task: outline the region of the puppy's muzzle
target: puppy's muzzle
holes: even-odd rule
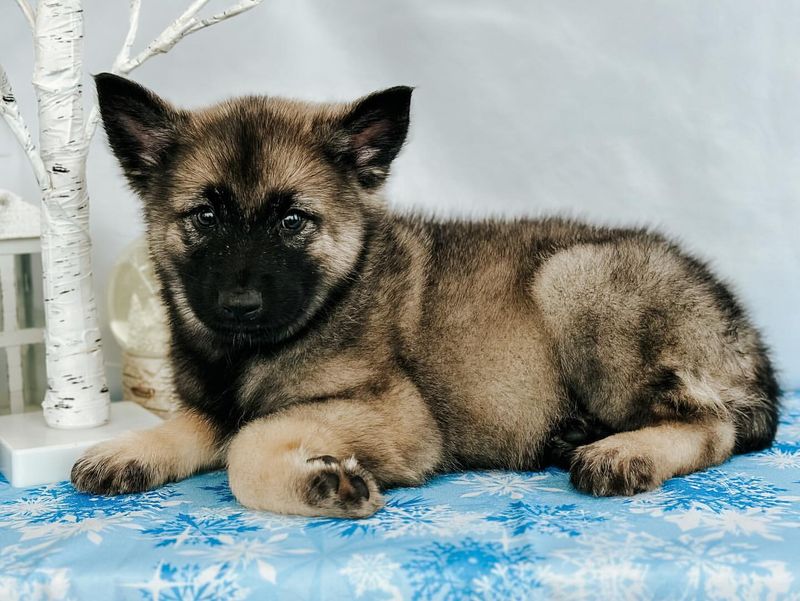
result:
[[[243,290],[221,291],[218,299],[221,316],[227,321],[236,322],[244,322],[256,320],[262,313],[263,307],[262,295],[259,291],[250,289]]]

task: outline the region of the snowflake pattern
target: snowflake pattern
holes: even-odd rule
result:
[[[360,599],[366,592],[377,591],[383,591],[389,594],[391,599],[403,599],[400,591],[392,582],[400,565],[388,559],[385,553],[366,555],[357,553],[352,555],[346,566],[339,572],[347,577],[355,589],[356,597]]]
[[[782,443],[778,442],[769,449],[752,457],[752,459],[762,465],[781,470],[788,469],[792,469],[800,471],[800,443]]]
[[[577,538],[574,545],[564,546],[556,549],[552,552],[550,561],[540,566],[537,573],[542,583],[549,588],[569,593],[574,598],[590,598],[591,586],[602,592],[602,598],[620,598],[625,590],[630,598],[638,598],[644,589],[644,580],[647,568],[636,563],[637,553],[633,551],[631,536],[627,534],[621,543],[604,531],[593,536],[586,536]]]
[[[0,548],[0,575],[7,578],[11,576],[19,577],[32,574],[36,572],[38,567],[48,555],[53,545],[53,541],[48,541],[43,543],[33,544],[28,543],[16,544],[11,544],[4,547]],[[8,598],[0,595],[0,599]]]
[[[229,513],[221,515],[215,515],[208,512],[200,513],[180,513],[172,520],[142,531],[144,535],[150,536],[157,540],[156,547],[178,547],[184,545],[192,545],[203,544],[212,546],[221,544],[220,537],[225,535],[233,536],[258,530],[256,526],[247,524],[242,521],[242,513]]]
[[[440,599],[465,599],[474,594],[476,585],[490,575],[498,565],[519,569],[520,565],[527,564],[541,558],[536,556],[528,544],[512,549],[506,549],[501,543],[480,541],[470,538],[466,538],[456,543],[446,543],[434,542],[426,546],[415,550],[414,558],[403,565],[409,578],[414,585],[414,600]]]
[[[0,599],[8,600],[41,601],[68,601],[70,597],[69,593],[71,586],[68,569],[38,569],[30,572],[27,578],[23,580],[10,577],[0,573]]]
[[[141,530],[143,523],[165,509],[185,503],[172,488],[167,487],[137,495],[126,495],[115,497],[102,497],[77,492],[69,482],[27,489],[20,497],[0,501],[0,522],[20,533],[22,541],[40,540],[53,542],[66,540],[76,537],[82,537],[98,546],[110,532],[118,533],[120,529]]]
[[[724,544],[717,540],[705,540],[686,535],[665,539],[649,533],[633,531],[622,527],[619,532],[586,536],[576,540],[576,546],[554,551],[548,561],[539,567],[536,573],[542,586],[552,594],[578,599],[646,599],[657,598],[694,599],[698,598],[721,599],[766,598],[765,594],[788,590],[778,578],[756,596],[750,597],[744,593],[753,582],[766,582],[770,576],[759,563],[750,561],[756,546],[744,543]],[[719,573],[737,574],[743,583],[720,595]],[[773,562],[772,575],[784,574],[786,570],[784,562]],[[663,573],[668,565],[672,575],[681,577],[664,578]]]
[[[9,523],[32,524],[56,524],[63,521],[79,522],[99,515],[109,517],[138,517],[151,518],[166,507],[171,507],[184,503],[175,489],[169,486],[136,495],[124,495],[113,497],[96,496],[78,492],[68,482],[27,489],[22,496],[0,501],[0,521]]]
[[[475,596],[485,601],[529,601],[532,597],[533,589],[538,589],[541,585],[537,576],[537,563],[533,561],[523,561],[509,564],[503,563],[496,563],[489,572],[474,579],[472,583],[472,591]]]
[[[475,599],[519,601],[533,599],[792,599],[800,601],[800,514],[800,394],[786,397],[776,445],[761,452],[736,457],[713,469],[670,480],[657,490],[629,498],[595,498],[574,492],[564,471],[553,469],[531,473],[488,471],[440,476],[423,487],[386,491],[387,507],[363,520],[311,519],[246,510],[235,502],[224,472],[206,474],[141,494],[107,498],[77,493],[68,482],[17,490],[0,476],[0,599],[27,600],[115,599],[173,601],[348,598],[360,601],[414,599]]]
[[[711,512],[717,512],[732,508],[744,510],[755,507],[761,508],[786,507],[790,503],[781,495],[788,490],[774,485],[761,478],[741,473],[731,473],[720,468],[714,468],[686,476],[669,480],[658,490],[626,499],[625,503],[631,511],[649,513],[656,516],[675,511],[687,511],[693,509],[701,509]]]
[[[434,505],[419,496],[397,497],[389,500],[383,510],[367,518],[356,520],[334,519],[321,519],[310,522],[309,529],[322,529],[339,534],[344,537],[351,537],[356,534],[369,534],[378,535],[386,539],[427,536],[433,538],[460,536],[467,532],[485,531],[493,527],[486,519],[486,514],[454,510],[448,505]]]
[[[727,509],[717,512],[708,512],[701,509],[692,509],[686,512],[680,512],[666,516],[665,520],[675,524],[683,531],[694,531],[698,534],[704,533],[706,538],[741,537],[759,536],[763,538],[775,541],[783,540],[786,533],[792,536],[796,536],[794,529],[800,528],[800,523],[795,519],[787,518],[782,510],[777,508],[762,509],[758,508]]]
[[[156,566],[150,580],[126,585],[137,590],[145,600],[160,601],[217,601],[223,599],[231,601],[245,600],[251,591],[238,585],[236,575],[228,564],[213,565],[206,567],[194,564],[177,567],[162,561]]]
[[[502,523],[512,528],[513,536],[519,536],[529,531],[560,537],[572,537],[581,535],[589,525],[606,522],[607,516],[600,514],[594,514],[580,508],[574,504],[551,506],[525,503],[524,501],[515,501],[502,513],[488,517],[486,521]]]
[[[525,473],[490,471],[463,474],[451,481],[455,484],[468,487],[469,491],[459,495],[464,498],[485,496],[500,497],[507,497],[514,500],[518,500],[537,492],[566,492],[563,488],[552,486],[552,478],[553,471],[548,471],[541,473]]]
[[[215,484],[211,484],[200,487],[201,490],[212,492],[215,496],[217,501],[224,503],[230,503],[235,501],[235,499],[229,485],[227,478],[223,481]]]

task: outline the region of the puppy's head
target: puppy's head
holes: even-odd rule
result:
[[[267,339],[275,342],[298,331],[356,268],[370,224],[381,208],[377,193],[405,139],[408,126],[411,88],[401,86],[376,93],[350,104],[318,105],[265,97],[241,97],[201,111],[179,110],[138,84],[108,73],[95,77],[103,123],[112,148],[132,188],[143,200],[150,248],[172,317],[190,332],[230,340]]]

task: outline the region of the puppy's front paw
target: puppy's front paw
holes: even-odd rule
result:
[[[317,515],[352,518],[368,517],[383,505],[383,498],[373,476],[359,464],[354,457],[341,461],[328,455],[309,458],[307,462],[311,468],[306,478],[303,493],[305,501],[310,507],[315,509]]]
[[[73,466],[71,473],[71,480],[76,489],[93,494],[114,495],[140,492],[152,489],[162,483],[153,470],[138,459],[135,449],[129,441],[122,440],[101,443],[90,448]]]
[[[654,463],[649,457],[636,453],[624,445],[615,445],[611,438],[577,448],[570,467],[570,480],[577,489],[598,496],[631,495],[655,489],[663,482],[657,475]]]

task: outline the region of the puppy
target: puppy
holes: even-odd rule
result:
[[[574,486],[593,495],[630,495],[658,487],[664,480],[724,462],[730,455],[768,447],[776,431],[778,387],[762,339],[728,289],[701,263],[662,237],[645,230],[603,228],[559,219],[467,222],[398,215],[387,208],[380,192],[408,131],[411,88],[395,87],[347,104],[313,104],[268,97],[242,97],[197,112],[178,109],[137,84],[107,73],[95,78],[107,137],[130,185],[143,201],[149,247],[170,321],[174,382],[183,406],[178,416],[156,428],[93,447],[74,466],[71,477],[77,489],[105,495],[142,491],[210,469],[227,468],[233,493],[244,506],[270,511],[313,516],[364,517],[380,508],[385,487],[419,485],[435,473],[475,468],[536,470],[549,463],[568,466]]]

